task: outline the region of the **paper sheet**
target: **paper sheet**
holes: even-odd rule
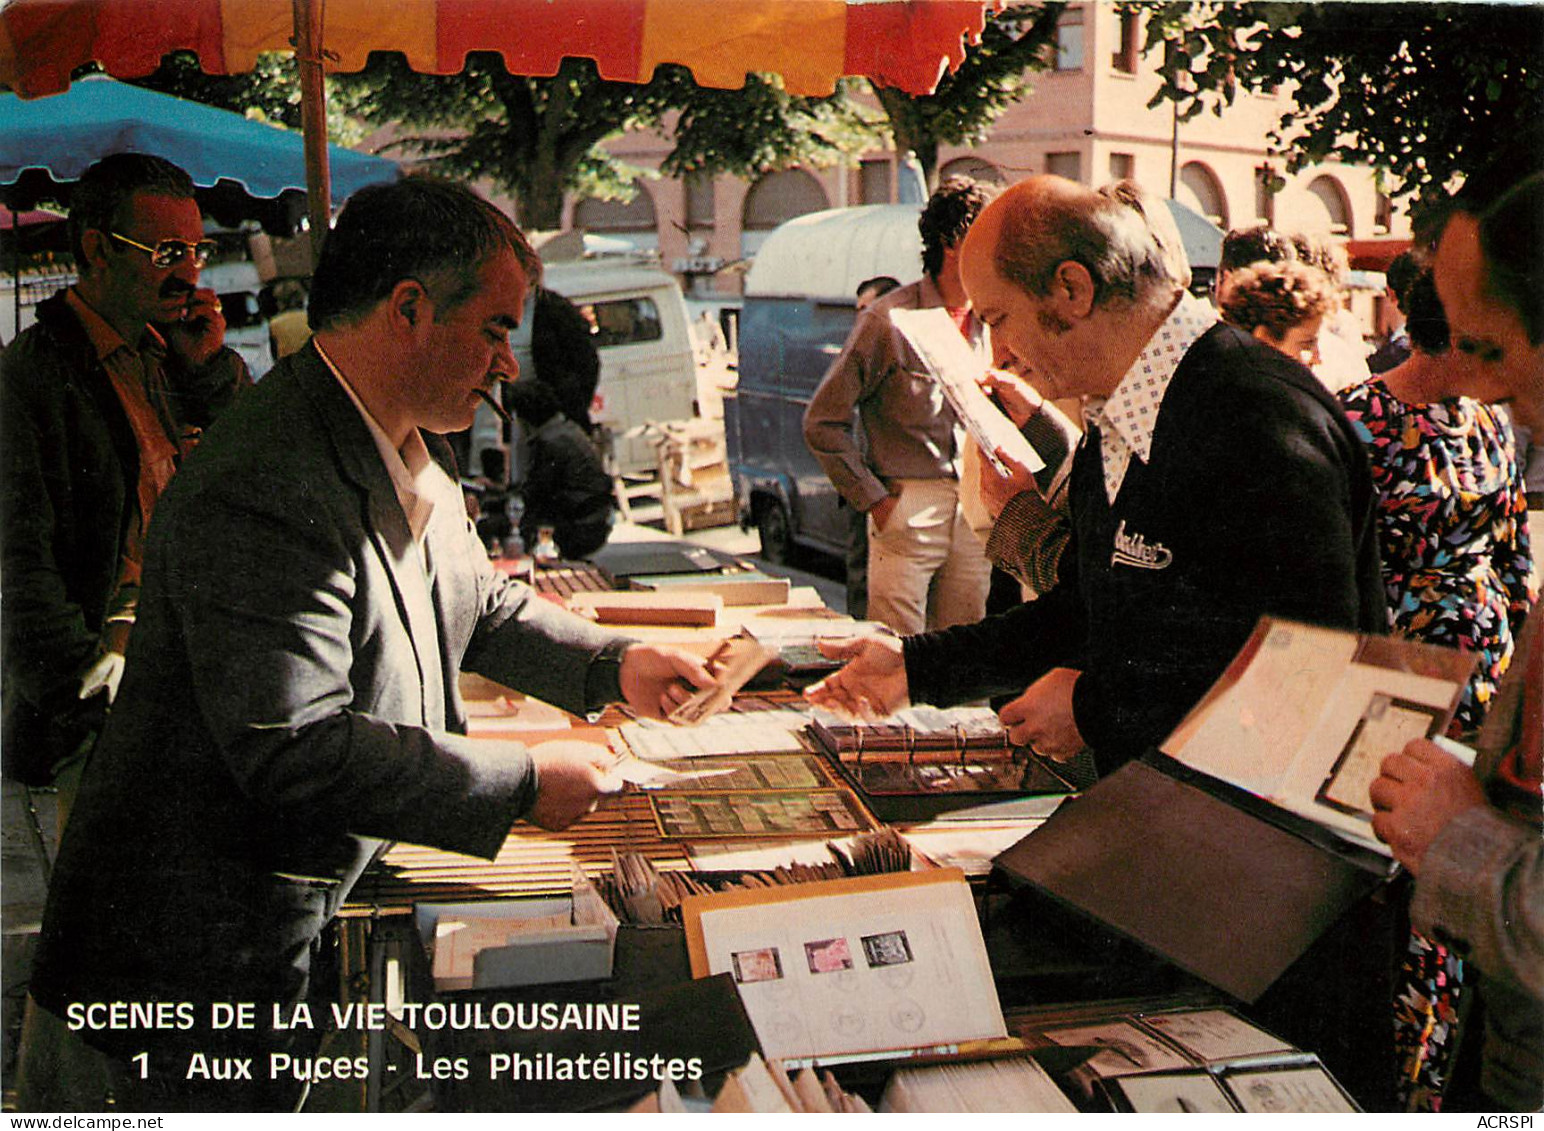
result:
[[[1292,1046],[1226,1010],[1216,1009],[1145,1015],[1142,1019],[1144,1023],[1204,1062],[1213,1063],[1293,1050]]]
[[[700,935],[693,943],[693,974],[705,963],[706,973],[732,973],[766,1054],[770,1056],[799,1057],[911,1048],[1007,1035],[968,884],[957,872],[844,880],[748,893],[689,900],[686,908],[700,907]]]
[[[685,771],[670,768],[658,763],[645,761],[634,757],[627,757],[619,760],[608,772],[612,776],[645,789],[662,789],[687,783],[722,777],[735,773],[735,768],[714,768]]]
[[[1123,1094],[1135,1113],[1231,1113],[1235,1110],[1218,1081],[1204,1070],[1186,1073],[1161,1073],[1123,1076],[1114,1086]]]
[[[1245,1112],[1291,1113],[1353,1112],[1357,1109],[1351,1104],[1322,1066],[1316,1064],[1288,1069],[1245,1071],[1225,1074],[1224,1081]]]
[[[962,336],[948,311],[939,307],[919,310],[891,309],[890,319],[934,376],[959,421],[979,447],[982,454],[1001,475],[1010,472],[996,454],[1000,448],[1035,473],[1045,468],[1045,462],[1013,424],[992,402],[977,383],[987,367]]]

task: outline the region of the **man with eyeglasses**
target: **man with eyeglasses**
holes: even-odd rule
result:
[[[238,353],[224,346],[225,323],[216,294],[199,286],[199,273],[212,251],[187,172],[158,157],[127,153],[110,156],[87,169],[71,194],[70,233],[80,281],[39,305],[36,323],[0,354],[0,559],[6,580],[0,612],[3,727],[0,732],[6,775],[30,785],[60,783],[62,825],[78,775],[114,694],[138,598],[141,546],[156,502],[197,435],[250,379]]]

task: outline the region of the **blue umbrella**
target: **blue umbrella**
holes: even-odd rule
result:
[[[26,101],[13,94],[0,94],[0,185],[13,185],[31,170],[38,170],[57,182],[75,181],[92,162],[113,152],[130,151],[159,155],[186,169],[197,186],[208,189],[223,180],[237,183],[253,198],[275,198],[289,190],[306,191],[306,170],[301,133],[100,76],[92,76],[75,83],[65,93]],[[400,170],[393,161],[329,145],[334,208],[361,186],[397,179]]]

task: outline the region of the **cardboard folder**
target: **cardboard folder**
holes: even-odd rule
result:
[[[1155,753],[1145,760],[1128,764],[1060,808],[1042,826],[997,858],[994,864],[1012,883],[1028,884],[1145,946],[1179,967],[1246,1002],[1254,1002],[1351,907],[1374,890],[1388,876],[1388,860],[1328,835],[1313,825]]]

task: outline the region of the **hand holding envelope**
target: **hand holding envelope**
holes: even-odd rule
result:
[[[726,639],[708,659],[707,666],[715,681],[712,686],[702,688],[668,714],[668,720],[679,725],[697,724],[730,706],[735,693],[753,678],[777,654],[748,635],[740,635]]]

